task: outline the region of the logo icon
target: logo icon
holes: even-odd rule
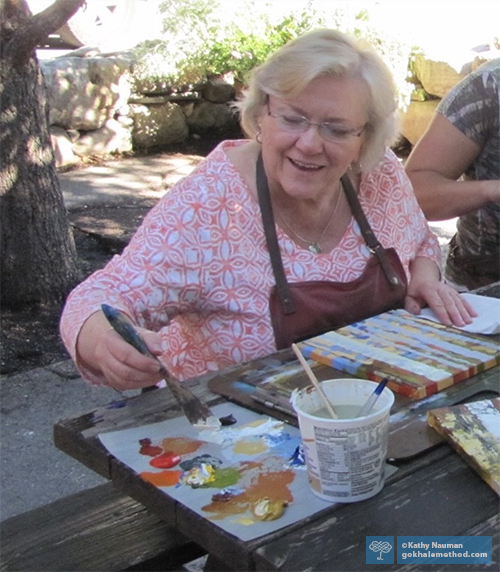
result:
[[[366,564],[394,564],[394,536],[370,536],[366,538]]]

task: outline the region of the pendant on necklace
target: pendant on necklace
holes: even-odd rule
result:
[[[318,254],[322,253],[322,249],[320,245],[316,242],[313,242],[308,246],[308,250],[312,253],[314,254]]]

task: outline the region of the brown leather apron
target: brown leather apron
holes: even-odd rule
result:
[[[269,303],[272,324],[277,348],[282,349],[288,347],[294,342],[306,339],[389,310],[403,307],[407,286],[407,281],[403,266],[394,248],[384,249],[375,236],[363,212],[353,185],[347,176],[342,177],[342,183],[354,217],[358,223],[365,241],[372,254],[363,272],[356,280],[349,282],[309,281],[288,284],[286,277],[279,247],[268,185],[261,155],[257,162],[257,186],[259,202],[266,239],[276,283],[271,292]]]

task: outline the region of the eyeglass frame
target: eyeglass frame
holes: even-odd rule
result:
[[[324,141],[335,143],[342,143],[347,141],[349,136],[360,137],[367,126],[366,124],[360,129],[352,129],[340,131],[341,135],[339,138],[338,133],[331,138],[325,137],[324,132],[325,126],[339,126],[342,124],[338,124],[328,121],[317,123],[309,121],[307,117],[299,115],[294,116],[294,117],[283,114],[272,114],[270,107],[269,96],[266,101],[266,104],[269,116],[279,121],[283,130],[292,133],[301,134],[307,132],[310,127],[314,126],[318,128],[318,133]],[[301,121],[294,125],[286,124],[285,122],[292,119]]]

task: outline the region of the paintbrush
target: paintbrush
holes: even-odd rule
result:
[[[316,377],[307,363],[302,353],[296,344],[292,343],[291,347],[313,385],[317,390],[327,409],[332,419],[337,419],[338,417],[329,400],[322,388],[319,381]]]
[[[150,352],[145,342],[124,313],[106,304],[102,304],[101,308],[105,316],[113,328],[125,341],[131,345],[141,353],[157,361],[160,367],[160,371],[172,393],[181,407],[190,423],[195,426],[205,427],[220,427],[220,423],[217,417],[214,416],[209,407],[205,404],[188,389],[180,383],[177,379],[170,375],[158,358]]]
[[[356,417],[360,417],[368,415],[371,411],[381,394],[388,382],[390,378],[386,377],[379,383],[373,392],[365,403],[361,408]]]

